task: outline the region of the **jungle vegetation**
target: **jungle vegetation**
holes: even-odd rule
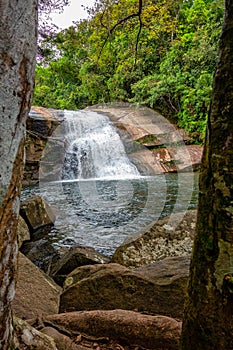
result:
[[[145,0],[140,2],[136,0],[97,0],[95,6],[89,10],[89,18],[76,23],[69,28],[52,35],[45,35],[41,43],[40,48],[43,59],[37,63],[36,72],[36,83],[33,104],[56,109],[82,109],[89,105],[118,101],[124,101],[144,105],[157,110],[191,134],[197,140],[201,141],[204,136],[209,105],[212,89],[212,81],[217,63],[219,40],[223,23],[224,5],[224,0]]]

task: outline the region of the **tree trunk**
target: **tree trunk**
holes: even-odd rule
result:
[[[18,217],[20,198],[21,180],[23,167],[24,149],[24,138],[26,121],[26,117],[30,107],[34,81],[35,59],[36,50],[37,0],[1,0],[0,5],[0,72],[1,76],[0,99],[0,194],[0,349],[11,349],[12,333],[11,305],[15,291],[15,281],[14,277],[15,273],[17,258],[17,243],[16,230]]]
[[[214,81],[212,100],[208,121],[207,131],[202,168],[200,176],[200,184],[197,231],[190,270],[190,277],[187,300],[185,308],[181,343],[183,350],[211,350],[215,349],[222,350],[233,350],[233,76],[232,72],[233,62],[233,1],[225,0],[225,18],[220,43],[220,55]]]

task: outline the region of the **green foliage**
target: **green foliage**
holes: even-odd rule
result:
[[[177,35],[169,49],[162,58],[153,75],[147,77],[142,80],[137,82],[132,88],[135,95],[134,100],[148,105],[153,108],[160,110],[163,114],[175,118],[178,124],[183,127],[188,131],[198,133],[200,137],[204,136],[206,122],[211,94],[212,88],[212,79],[217,60],[218,48],[218,42],[221,30],[223,11],[223,5],[209,1],[197,0],[192,2],[192,7],[188,2],[181,8],[179,25],[177,29]]]
[[[138,7],[138,0],[99,0],[90,12],[92,17],[88,20],[83,21],[72,27],[59,33],[56,37],[47,38],[43,43],[42,48],[47,55],[42,64],[38,64],[36,74],[36,85],[34,103],[42,106],[63,109],[79,109],[91,104],[120,100],[144,104],[160,111],[164,115],[172,118],[189,132],[203,136],[212,88],[212,79],[217,60],[217,51],[223,16],[223,0],[194,0],[190,1],[174,0],[144,0],[140,21],[137,15]],[[127,22],[122,20],[128,16]]]

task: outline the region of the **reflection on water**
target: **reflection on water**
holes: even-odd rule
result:
[[[172,213],[182,211],[196,206],[197,193],[197,175],[195,175],[194,188],[189,187],[191,177],[193,177],[193,173],[180,175],[176,174],[159,175],[151,177],[146,177],[116,180],[101,180],[67,181],[56,183],[46,183],[42,185],[24,188],[22,192],[22,200],[33,194],[38,194],[45,198],[54,209],[57,217],[55,225],[50,234],[49,239],[55,246],[71,246],[75,244],[91,246],[104,254],[111,255],[119,245],[123,242],[125,238],[137,232],[161,217],[167,216]]]

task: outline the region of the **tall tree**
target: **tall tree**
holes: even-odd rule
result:
[[[185,308],[182,338],[182,349],[187,350],[197,349],[208,350],[229,350],[233,349],[233,76],[232,72],[233,62],[233,1],[225,0],[225,15],[220,44],[219,60],[214,79],[211,107],[209,113],[207,131],[203,159],[203,163],[200,175],[200,188],[198,214],[197,230],[190,271],[190,277],[187,302]]]
[[[0,349],[10,349],[12,341],[12,327],[11,304],[14,297],[15,289],[15,273],[17,262],[17,241],[16,230],[18,217],[20,198],[20,186],[23,167],[24,149],[24,138],[27,113],[30,109],[34,80],[35,57],[36,53],[37,0],[1,0],[0,5],[0,70],[1,74],[0,103]]]
[[[38,36],[37,57],[38,61],[42,61],[44,58],[45,53],[43,49],[41,47],[41,41],[49,37],[53,37],[57,32],[59,28],[53,23],[51,15],[53,13],[62,13],[64,9],[64,7],[69,5],[70,4],[70,0],[38,0]]]

